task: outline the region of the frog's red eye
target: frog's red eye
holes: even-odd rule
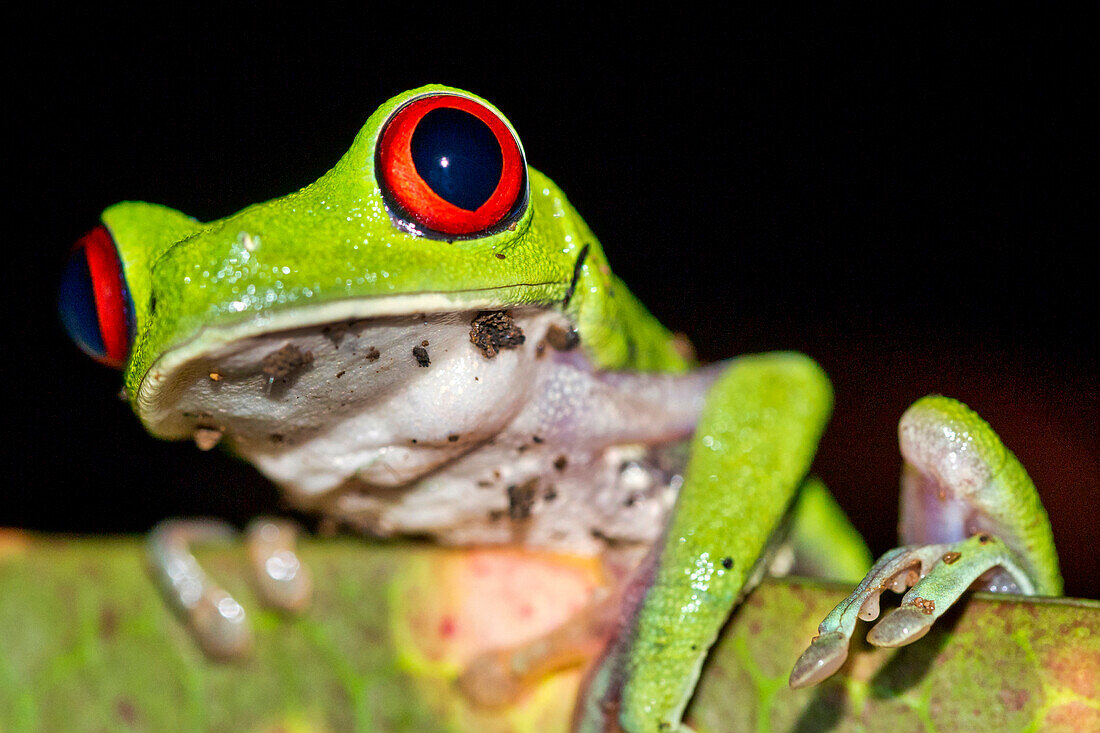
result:
[[[105,226],[98,226],[77,241],[68,260],[62,278],[59,296],[59,313],[65,327],[73,341],[84,351],[102,363],[118,368],[123,366],[129,353],[133,332],[133,309],[114,242]]]
[[[428,234],[450,239],[480,236],[504,229],[521,215],[527,200],[526,166],[522,150],[510,128],[498,114],[475,100],[454,94],[440,93],[415,99],[398,109],[387,122],[380,137],[376,153],[376,169],[382,192],[391,211],[397,218]]]

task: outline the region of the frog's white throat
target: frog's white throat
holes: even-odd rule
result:
[[[293,503],[326,512],[373,534],[412,533],[454,543],[518,542],[592,553],[609,543],[645,543],[654,539],[679,487],[679,451],[669,447],[689,436],[715,370],[684,376],[597,373],[574,343],[570,323],[557,311],[534,307],[492,312],[477,310],[339,320],[235,338],[211,338],[166,369],[164,360],[155,367],[156,389],[142,392],[142,418],[153,433],[170,438],[193,437],[202,448],[221,440],[282,487]]]

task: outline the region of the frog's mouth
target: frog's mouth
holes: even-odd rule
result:
[[[499,313],[516,325],[515,311],[531,330],[535,315],[544,315],[537,330],[544,333],[550,320],[567,330],[571,327],[563,314],[535,304],[506,312],[509,303],[524,302],[520,286],[506,288],[455,293],[436,292],[349,299],[273,311],[251,319],[204,328],[193,337],[167,351],[146,373],[136,395],[136,410],[149,432],[166,439],[186,439],[200,432],[225,431],[260,418],[265,413],[280,421],[305,410],[304,403],[331,402],[326,395],[379,389],[380,375],[407,367],[424,370],[424,353],[429,363],[458,350],[491,363],[471,340],[478,314]],[[371,365],[371,380],[359,373],[364,365]]]

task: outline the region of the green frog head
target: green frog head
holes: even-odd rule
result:
[[[528,165],[520,139],[506,118],[491,104],[465,91],[434,85],[406,92],[386,102],[369,118],[347,152],[320,180],[284,197],[251,206],[222,219],[203,223],[162,205],[124,201],[103,211],[102,224],[80,240],[67,266],[61,300],[62,317],[75,341],[98,360],[125,370],[125,387],[138,413],[155,432],[165,433],[150,416],[159,410],[181,368],[220,346],[253,336],[319,325],[398,315],[505,309],[528,305],[557,309],[576,327],[586,354],[602,368],[680,369],[686,364],[670,334],[657,324],[610,271],[600,244],[555,183]]]

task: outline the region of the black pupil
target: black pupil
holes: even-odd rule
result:
[[[470,113],[452,108],[436,108],[425,114],[418,124],[412,136],[410,144],[412,159],[418,173],[436,194],[453,205],[469,211],[475,211],[487,201],[497,186],[503,169],[503,156],[496,137],[486,124]]]

